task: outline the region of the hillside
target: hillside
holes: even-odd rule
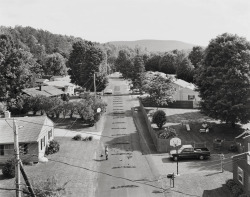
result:
[[[143,48],[144,49],[145,47],[148,51],[157,52],[163,52],[170,51],[176,49],[181,50],[185,50],[192,49],[193,45],[194,47],[195,45],[179,41],[171,40],[140,40],[136,41],[117,41],[107,42],[116,46],[127,46],[131,48],[134,48],[135,46],[139,46]]]

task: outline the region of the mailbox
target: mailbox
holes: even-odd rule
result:
[[[168,173],[167,178],[173,179],[174,178],[174,174],[169,174]]]

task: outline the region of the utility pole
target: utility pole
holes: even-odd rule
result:
[[[220,155],[221,161],[221,171],[223,174],[224,171],[223,166],[224,154],[222,154]]]
[[[33,188],[28,179],[28,177],[25,172],[23,166],[22,162],[20,160],[20,169],[24,179],[26,183],[28,189],[32,197],[35,197],[35,194]]]
[[[96,83],[95,80],[96,82],[95,77],[95,71],[94,74],[94,87],[95,99],[96,97]]]
[[[13,125],[14,139],[14,143],[15,159],[16,159],[15,166],[15,171],[16,187],[16,197],[21,197],[21,190],[20,173],[20,163],[19,150],[18,133],[18,127],[15,120],[13,118]]]

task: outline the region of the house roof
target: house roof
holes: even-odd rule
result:
[[[154,72],[150,71],[148,72],[147,73],[147,74],[149,77],[157,74],[161,75],[163,77],[169,76],[170,77],[173,79],[173,83],[183,88],[187,88],[193,90],[195,89],[195,85],[191,83],[185,81],[181,79],[177,79],[176,76],[176,75],[161,73],[163,72]]]
[[[50,79],[50,81],[65,81],[70,82],[71,80],[69,75],[65,76],[52,76]]]
[[[44,79],[36,78],[35,81],[37,83],[42,83],[50,80],[47,79]]]
[[[41,92],[39,87],[34,88],[30,88],[24,89],[22,91],[27,94],[31,96],[43,95],[47,97],[57,96],[63,94],[64,94],[64,92],[53,86],[42,86],[41,89],[42,89]]]
[[[75,85],[67,81],[47,81],[43,83],[50,86],[53,86],[62,88],[66,86],[75,86]]]
[[[42,132],[42,128],[44,125],[46,119],[48,119],[47,116],[36,116],[34,117],[15,117],[16,122],[19,128],[18,131],[18,138],[20,143],[35,142],[39,140],[38,138],[40,133]],[[1,136],[0,140],[0,144],[10,144],[14,143],[13,123],[13,119],[11,118],[6,119],[1,117],[0,122],[0,136]],[[19,127],[24,126],[21,128]]]

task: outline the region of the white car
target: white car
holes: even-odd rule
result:
[[[104,92],[104,94],[112,94],[113,92],[113,90],[111,89],[106,89]]]

